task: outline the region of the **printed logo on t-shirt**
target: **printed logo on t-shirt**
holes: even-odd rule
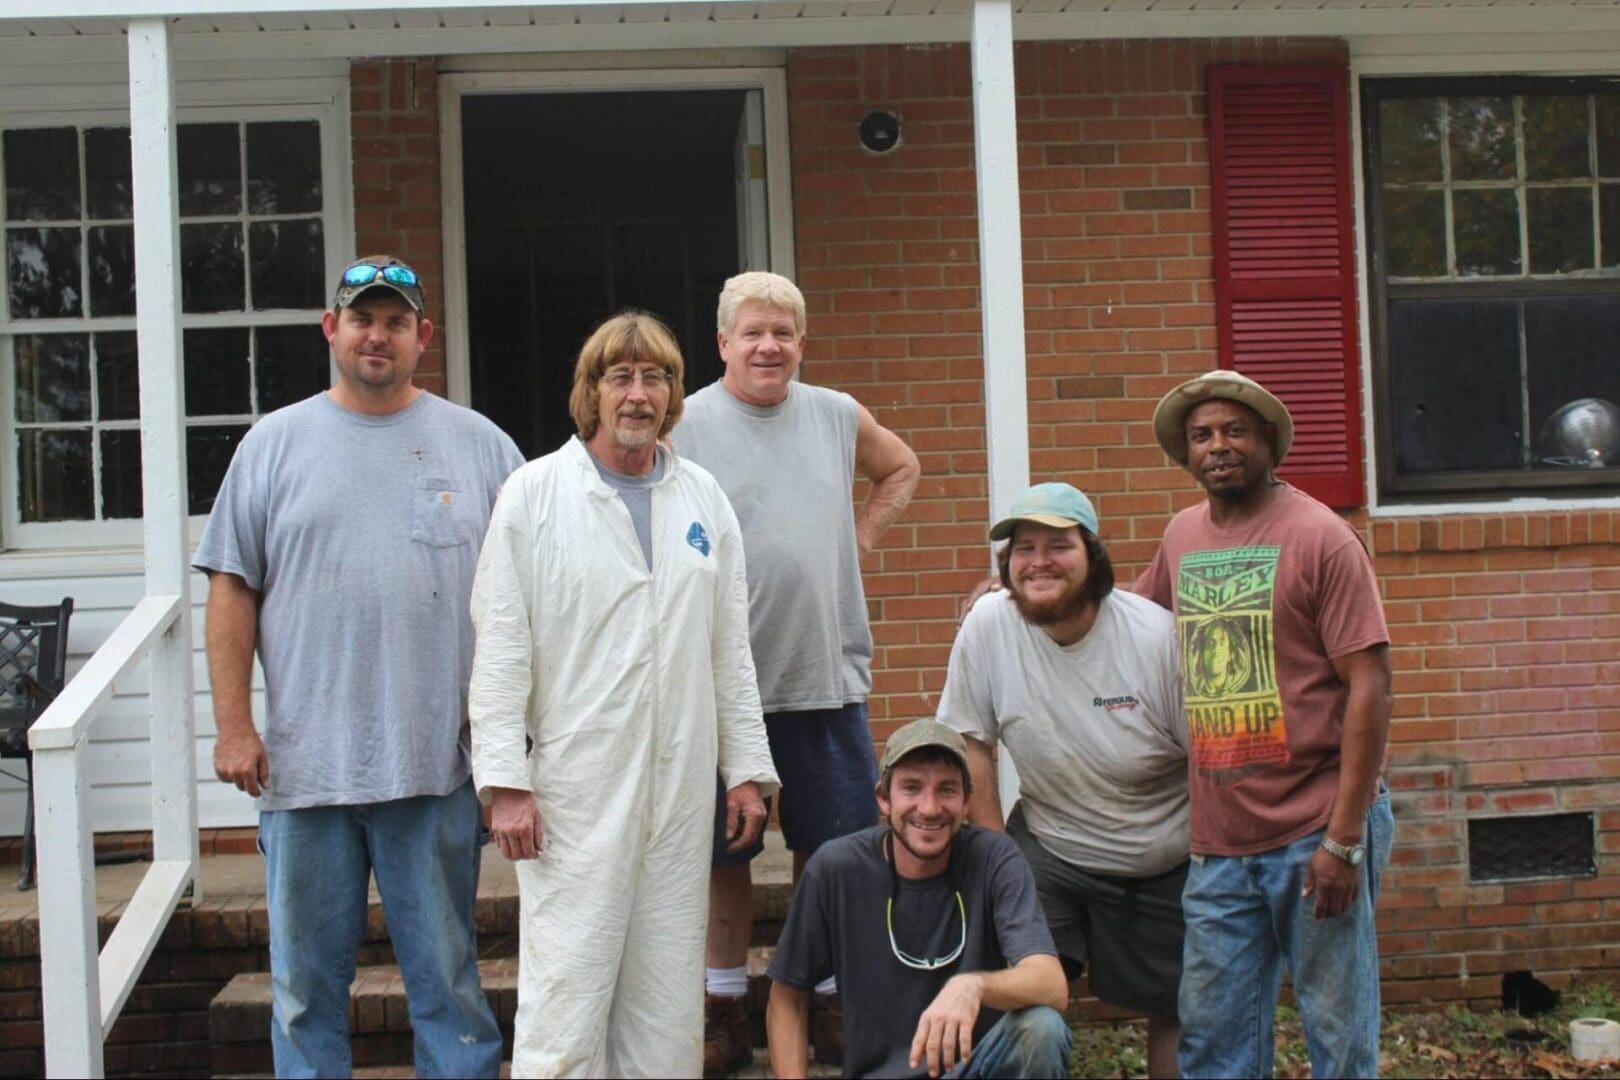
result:
[[[702,525],[695,521],[690,525],[686,538],[687,543],[706,557],[710,554],[711,543]]]
[[[1229,783],[1254,769],[1290,761],[1282,704],[1276,681],[1272,605],[1280,548],[1253,546],[1217,551],[1192,552],[1181,557],[1177,585],[1177,626],[1184,673],[1185,704],[1193,749],[1193,768],[1221,783]]]
[[[1105,697],[1094,697],[1093,706],[1109,711],[1130,710],[1136,709],[1140,703],[1136,697],[1129,695],[1120,695]]]

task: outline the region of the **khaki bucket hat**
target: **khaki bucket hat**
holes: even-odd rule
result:
[[[1292,444],[1294,431],[1291,415],[1282,402],[1257,382],[1235,371],[1215,370],[1186,381],[1166,393],[1155,409],[1153,423],[1156,439],[1167,455],[1184,466],[1188,461],[1188,449],[1185,428],[1186,415],[1199,403],[1216,398],[1231,400],[1249,407],[1276,429],[1274,466],[1282,462]]]

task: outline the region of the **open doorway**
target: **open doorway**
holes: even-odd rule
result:
[[[566,408],[573,361],[583,340],[601,319],[627,306],[649,310],[671,326],[686,358],[688,393],[710,383],[721,374],[713,337],[715,303],[723,281],[743,267],[767,267],[760,94],[746,89],[648,92],[564,92],[465,96],[460,102],[465,226],[468,357],[472,406],[503,427],[529,458],[558,448],[575,430]]]

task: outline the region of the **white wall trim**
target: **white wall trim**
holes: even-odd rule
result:
[[[444,337],[447,392],[450,400],[471,407],[470,341],[466,287],[467,269],[461,123],[461,101],[466,96],[558,92],[640,92],[662,90],[758,89],[763,93],[766,117],[766,159],[772,270],[790,277],[795,273],[786,79],[783,68],[649,68],[645,69],[469,72],[442,73],[439,83],[442,238],[444,246]]]

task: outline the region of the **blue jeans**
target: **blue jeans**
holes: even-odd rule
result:
[[[1048,1006],[1033,1006],[1004,1014],[973,1049],[969,1058],[946,1073],[946,1077],[967,1080],[982,1078],[1026,1078],[1036,1080],[1068,1077],[1072,1035],[1061,1013]]]
[[[1208,857],[1191,865],[1182,903],[1187,927],[1179,1006],[1182,1031],[1178,1060],[1183,1077],[1270,1077],[1273,1073],[1273,1023],[1283,964],[1291,971],[1314,1077],[1377,1077],[1379,1066],[1380,991],[1374,913],[1381,875],[1388,864],[1393,827],[1389,793],[1381,789],[1366,814],[1362,887],[1351,907],[1336,917],[1318,920],[1313,916],[1314,897],[1302,897],[1305,868],[1323,838],[1320,830],[1273,851],[1242,857]]]
[[[259,844],[266,861],[273,993],[272,1046],[277,1077],[350,1076],[349,991],[367,921],[369,879],[375,873],[393,947],[404,979],[414,1035],[415,1069],[419,1077],[497,1076],[502,1054],[501,1036],[479,982],[473,915],[479,864],[480,806],[470,781],[448,796],[424,796],[380,803],[261,812]]]

